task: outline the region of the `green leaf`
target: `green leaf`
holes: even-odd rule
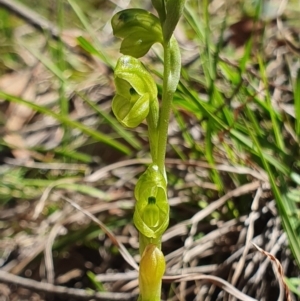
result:
[[[97,280],[96,276],[93,272],[89,271],[88,270],[87,275],[88,277],[93,284],[95,288],[98,292],[105,292],[105,288],[103,284]]]
[[[160,20],[163,25],[164,22],[166,17],[165,0],[152,0],[152,4],[154,8],[155,8],[158,13]]]
[[[300,279],[298,278],[285,278],[285,280],[289,288],[292,292],[296,294],[300,297],[300,288],[299,290],[300,284]]]
[[[183,9],[185,4],[185,0],[168,0],[166,4],[166,19],[163,24],[163,31],[164,39],[165,41],[169,41],[181,16],[183,12]]]
[[[84,37],[80,36],[76,39],[78,43],[83,49],[89,53],[98,57],[101,59],[103,59],[103,54],[97,49],[87,40]]]
[[[273,105],[272,106],[271,96],[269,92],[268,85],[268,81],[265,66],[262,59],[260,55],[258,55],[258,60],[260,69],[260,73],[265,86],[265,95],[266,101],[265,101],[268,106],[268,110],[269,112],[275,139],[277,147],[282,150],[284,150],[284,140],[282,134],[281,128],[279,122],[279,117],[275,112]]]
[[[168,92],[172,92],[173,94],[176,90],[179,82],[180,77],[181,65],[181,59],[180,50],[176,39],[173,37],[170,42],[170,63],[169,61],[170,69],[170,75],[168,79]]]
[[[92,197],[99,198],[99,199],[109,201],[110,198],[109,198],[108,194],[107,194],[100,190],[94,187],[86,185],[76,183],[61,183],[63,184],[58,184],[57,187],[62,188],[73,191],[76,191],[86,195],[88,195]]]
[[[295,80],[294,87],[294,97],[295,107],[296,125],[296,132],[299,137],[300,135],[300,68],[297,73],[296,82]]]

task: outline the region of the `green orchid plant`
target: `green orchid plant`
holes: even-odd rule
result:
[[[138,301],[160,301],[162,277],[165,271],[165,263],[164,256],[161,250],[161,238],[169,223],[169,207],[167,195],[167,179],[165,169],[165,159],[167,136],[172,100],[180,78],[181,60],[178,44],[173,35],[174,30],[183,11],[185,0],[152,0],[152,5],[158,13],[158,17],[151,13],[142,9],[126,9],[115,14],[112,19],[112,26],[114,35],[122,39],[120,51],[123,55],[119,59],[115,68],[114,75],[116,90],[116,94],[112,102],[112,110],[119,122],[125,127],[134,128],[146,120],[148,127],[149,140],[152,163],[140,177],[135,188],[134,194],[136,199],[134,218],[134,223],[139,232],[140,253],[141,257],[139,273],[139,281],[140,293]],[[164,65],[162,95],[161,103],[159,103],[156,83],[148,70],[139,59],[146,54],[155,42],[161,44],[164,52]]]

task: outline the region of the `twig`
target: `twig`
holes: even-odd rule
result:
[[[192,166],[210,169],[214,169],[222,171],[235,173],[240,174],[248,174],[255,178],[264,182],[268,182],[268,178],[265,172],[262,170],[257,171],[243,166],[233,166],[222,164],[217,164],[213,166],[206,162],[193,160],[184,161],[177,159],[166,159],[166,165],[183,165]],[[148,158],[142,158],[140,159],[132,159],[126,160],[108,165],[97,170],[93,173],[85,177],[84,180],[86,182],[95,182],[99,180],[103,177],[109,172],[115,169],[127,166],[139,164],[150,164],[152,161]]]
[[[257,300],[243,293],[237,289],[229,283],[223,279],[216,276],[199,274],[189,274],[191,275],[186,274],[188,275],[168,276],[164,276],[163,279],[164,282],[172,282],[189,281],[204,280],[211,282],[235,297],[240,300],[247,301],[257,301]]]
[[[69,288],[61,286],[57,286],[49,283],[43,283],[30,279],[23,278],[0,270],[0,282],[6,283],[13,284],[36,291],[44,292],[59,295],[63,295],[75,297],[75,298],[89,300],[87,299],[102,300],[112,300],[110,301],[119,300],[133,300],[136,294],[126,293],[99,292],[89,291],[83,289],[79,289]]]
[[[291,298],[289,289],[284,279],[284,272],[282,266],[280,262],[275,256],[259,247],[254,243],[252,241],[252,243],[257,250],[269,258],[274,264],[277,269],[278,277],[279,275],[279,280],[281,281],[285,291],[285,296],[287,301],[291,301]]]
[[[30,161],[24,161],[12,158],[4,158],[4,163],[15,166],[20,167],[25,167],[33,169],[57,170],[73,170],[78,171],[87,172],[89,168],[87,164],[83,164],[63,163],[51,163],[45,163]]]
[[[32,251],[30,255],[31,256],[27,256],[19,262],[11,268],[10,267],[10,272],[13,274],[20,274],[25,267],[35,258],[42,252],[45,247],[46,241],[46,239],[42,239],[42,241],[38,243]],[[21,256],[19,257],[23,258],[21,252]],[[24,255],[25,253],[25,252],[23,253]]]
[[[245,245],[242,256],[240,258],[235,269],[234,273],[232,277],[231,284],[236,285],[242,272],[242,270],[245,264],[247,255],[251,246],[250,242],[253,238],[254,234],[254,229],[255,217],[258,210],[259,204],[260,199],[263,192],[261,187],[258,187],[256,194],[252,203],[251,210],[248,220],[244,223],[247,228],[247,233],[246,236],[245,241]],[[246,223],[247,222],[248,224],[248,228],[246,224]]]
[[[114,234],[99,220],[92,214],[74,202],[70,199],[62,195],[58,195],[70,204],[75,208],[91,219],[94,222],[100,226],[100,227],[103,231],[110,239],[113,244],[118,248],[120,253],[127,262],[129,264],[136,270],[140,269],[139,268],[133,258],[125,247],[122,243],[118,241]]]
[[[57,235],[62,229],[63,228],[60,222],[57,222],[52,229],[49,235],[46,243],[44,252],[45,258],[45,266],[47,273],[46,272],[47,277],[47,281],[52,284],[54,283],[55,277],[54,267],[52,250],[53,248],[53,244]]]
[[[45,189],[42,195],[35,208],[33,216],[33,220],[37,219],[40,214],[41,213],[50,194],[52,190],[52,189],[61,184],[64,184],[73,183],[80,178],[67,178],[69,179],[62,178],[64,179],[60,179],[53,182]]]
[[[57,27],[52,23],[34,11],[33,11],[26,6],[14,0],[0,0],[0,6],[4,7],[12,12],[30,24],[36,28],[41,31],[46,31],[50,32],[53,38],[57,39],[61,38],[59,36],[59,31]]]
[[[252,191],[257,189],[261,186],[261,182],[259,181],[253,181],[255,182],[248,183],[241,186],[235,189],[230,191],[217,200],[213,202],[204,209],[195,214],[190,220],[192,225],[190,232],[190,237],[192,237],[196,234],[197,228],[198,223],[210,214],[216,210],[224,204],[230,199],[234,197],[237,197],[242,195],[247,194]]]

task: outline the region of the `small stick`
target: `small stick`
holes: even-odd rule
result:
[[[286,299],[288,301],[292,301],[289,289],[284,279],[284,274],[282,266],[280,262],[276,257],[259,247],[254,243],[252,241],[252,243],[259,252],[260,252],[269,258],[275,265],[277,269],[278,275],[279,273],[279,278],[281,281],[283,285],[285,291]]]
[[[133,300],[135,294],[126,293],[98,292],[90,291],[82,289],[69,288],[61,286],[57,286],[49,283],[44,283],[14,275],[4,271],[0,270],[0,282],[4,283],[15,284],[15,285],[27,288],[33,291],[38,291],[47,293],[52,294],[70,296],[74,298],[89,300],[93,299],[96,300],[108,300],[112,301],[119,300]]]
[[[100,227],[103,231],[110,239],[113,244],[118,248],[120,252],[123,257],[127,262],[129,264],[136,270],[140,269],[139,268],[135,261],[128,251],[122,243],[118,241],[114,234],[99,220],[92,214],[74,202],[70,199],[62,195],[56,193],[56,195],[58,195],[63,199],[73,206],[75,208],[91,219],[94,222],[100,226]]]

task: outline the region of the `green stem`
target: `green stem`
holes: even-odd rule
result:
[[[159,131],[157,145],[157,163],[160,171],[166,179],[165,170],[165,158],[167,142],[167,138],[169,122],[171,111],[171,105],[173,98],[173,91],[170,91],[169,86],[169,79],[171,75],[171,44],[169,40],[164,46],[164,65],[163,84],[162,103],[160,111],[159,121],[158,128]]]
[[[150,107],[149,114],[147,117],[148,130],[149,134],[150,151],[153,163],[157,165],[157,153],[158,147],[157,149],[158,135],[158,123],[159,109],[158,100],[156,99],[151,101],[150,102]]]
[[[163,84],[162,103],[159,116],[158,131],[159,131],[157,145],[157,164],[161,173],[164,175],[166,182],[167,182],[165,170],[165,158],[167,142],[167,138],[169,122],[172,105],[173,96],[175,92],[180,78],[181,62],[180,51],[176,39],[172,36],[170,40],[165,42],[163,46],[164,48],[164,65]]]
[[[176,40],[173,36],[167,41],[165,40],[163,44],[164,52],[164,64],[163,81],[162,104],[158,114],[157,115],[158,106],[150,107],[150,113],[147,118],[150,144],[150,149],[153,163],[158,165],[159,172],[163,175],[167,184],[167,179],[165,169],[165,159],[167,143],[169,121],[172,107],[172,101],[179,81],[181,66],[180,51]],[[157,276],[153,275],[156,281],[152,283],[148,278],[145,282],[144,277],[146,277],[145,272],[140,270],[140,275],[139,279],[140,283],[140,295],[138,301],[160,301],[162,280],[162,275]],[[139,237],[140,249],[140,254],[145,263],[149,264],[149,268],[153,268],[153,264],[158,264],[154,262],[152,264],[146,261],[149,259],[142,254],[147,254],[147,248],[155,245],[158,250],[161,250],[161,236],[156,238],[150,238],[140,233]],[[154,270],[156,270],[162,263],[160,262]],[[156,118],[159,114],[158,122]],[[165,264],[163,258],[163,264]]]
[[[147,245],[151,244],[155,244],[161,251],[161,237],[159,238],[149,238],[144,235],[140,232],[139,233],[139,252],[142,257],[142,255]]]

